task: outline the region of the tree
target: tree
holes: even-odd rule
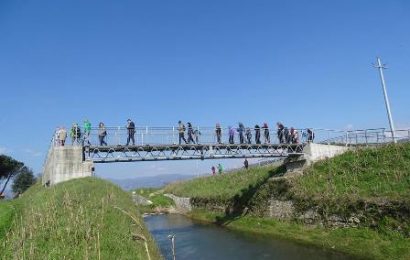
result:
[[[3,194],[6,187],[11,178],[17,173],[24,167],[23,163],[16,160],[9,156],[5,155],[0,155],[0,181],[5,179],[6,181],[3,186],[2,190],[0,190],[0,195]]]
[[[12,183],[12,188],[13,192],[17,194],[21,194],[26,190],[32,185],[35,183],[36,179],[33,174],[32,170],[27,168],[28,167],[23,167],[23,168],[14,178],[13,185]]]

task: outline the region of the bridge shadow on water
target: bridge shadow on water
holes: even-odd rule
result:
[[[254,185],[250,185],[246,188],[242,189],[240,193],[234,196],[231,201],[232,204],[227,207],[225,211],[225,215],[223,217],[217,216],[215,222],[215,224],[223,226],[228,224],[246,215],[247,215],[249,202],[254,196],[263,184],[264,185],[271,177],[279,177],[283,176],[286,171],[285,165],[284,167],[283,165],[275,169],[271,169],[268,176],[262,181]]]

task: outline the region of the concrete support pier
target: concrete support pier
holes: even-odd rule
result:
[[[57,183],[72,179],[91,176],[93,172],[93,162],[89,161],[84,161],[83,154],[83,148],[80,146],[54,146],[50,148],[44,167],[42,181],[43,185],[47,183],[51,185],[57,184]]]

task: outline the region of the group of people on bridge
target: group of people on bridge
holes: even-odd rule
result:
[[[80,144],[84,144],[91,145],[90,139],[91,129],[91,122],[86,118],[83,123],[83,128],[81,129],[78,123],[73,123],[69,133],[71,140],[71,145]],[[68,134],[66,128],[62,126],[57,128],[55,132],[54,141],[56,145],[64,146],[66,142],[67,136]],[[105,126],[103,122],[100,122],[99,125],[98,130],[99,142],[101,146],[107,145],[105,138],[107,135],[107,131]]]
[[[263,144],[271,144],[270,130],[267,123],[263,123],[260,127],[257,123],[253,128],[245,127],[243,123],[239,123],[237,128],[229,126],[227,131],[229,144],[235,144],[235,138],[237,134],[239,138],[239,144]],[[87,145],[91,145],[90,139],[91,127],[91,122],[87,118],[83,122],[82,130],[78,123],[73,123],[69,133],[72,145],[78,144]],[[182,143],[189,144],[199,144],[200,140],[201,132],[198,128],[194,128],[191,122],[188,122],[186,127],[182,121],[178,121],[178,125],[177,127],[180,146]],[[300,143],[299,131],[293,127],[288,128],[278,121],[276,131],[277,139],[280,144],[296,144]],[[129,118],[126,125],[127,135],[126,147],[131,144],[135,146],[135,139],[136,127],[134,122]],[[64,126],[56,129],[54,140],[56,145],[64,146],[65,144],[68,133]],[[98,138],[100,146],[107,146],[106,135],[107,137],[107,130],[104,123],[100,122],[98,125]],[[215,140],[217,144],[222,144],[223,129],[219,123],[217,123],[214,130]],[[302,134],[302,138],[308,142],[313,142],[315,137],[314,133],[312,129],[301,130]]]
[[[228,139],[229,144],[235,144],[235,136],[237,132],[239,136],[239,144],[253,144],[252,136],[252,129],[256,137],[254,139],[255,144],[261,144],[261,131],[263,134],[263,140],[264,144],[271,144],[270,131],[267,123],[263,123],[261,128],[257,123],[253,129],[249,127],[245,127],[243,123],[239,122],[237,128],[230,126],[228,128]],[[186,144],[199,144],[199,137],[201,133],[198,129],[194,130],[191,122],[187,122],[187,129],[181,120],[178,123],[179,141],[181,145],[183,141]],[[297,144],[300,142],[299,133],[294,127],[289,128],[284,126],[281,122],[277,122],[277,136],[279,143],[293,144]],[[215,127],[215,131],[216,141],[218,144],[222,144],[222,128],[219,122]],[[309,142],[313,142],[314,138],[314,134],[313,130],[309,128],[302,132],[302,136]],[[185,137],[185,133],[187,130],[187,140]]]

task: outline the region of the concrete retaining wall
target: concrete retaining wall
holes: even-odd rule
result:
[[[343,153],[347,151],[350,148],[343,146],[329,145],[323,144],[309,143],[309,144],[305,146],[303,151],[305,154],[305,158],[310,162],[314,162],[328,158],[330,158]]]
[[[153,202],[146,198],[138,194],[135,194],[133,191],[132,198],[133,200],[136,205],[140,205],[145,206],[153,204]]]
[[[48,181],[50,185],[53,185],[65,181],[72,179],[84,177],[92,176],[93,163],[88,161],[83,161],[83,155],[81,146],[65,146],[63,147],[52,147],[49,152],[46,161],[43,172],[42,184],[46,184]]]
[[[174,201],[175,205],[175,209],[179,212],[184,213],[186,213],[192,210],[192,208],[191,199],[188,197],[179,197],[172,194],[165,194],[163,195],[170,198]]]
[[[304,155],[300,156],[294,156],[290,155],[284,160],[284,164],[286,167],[287,172],[286,175],[301,171],[305,167],[317,161],[327,159],[346,152],[349,148],[344,146],[328,145],[324,144],[308,143],[303,150]]]

